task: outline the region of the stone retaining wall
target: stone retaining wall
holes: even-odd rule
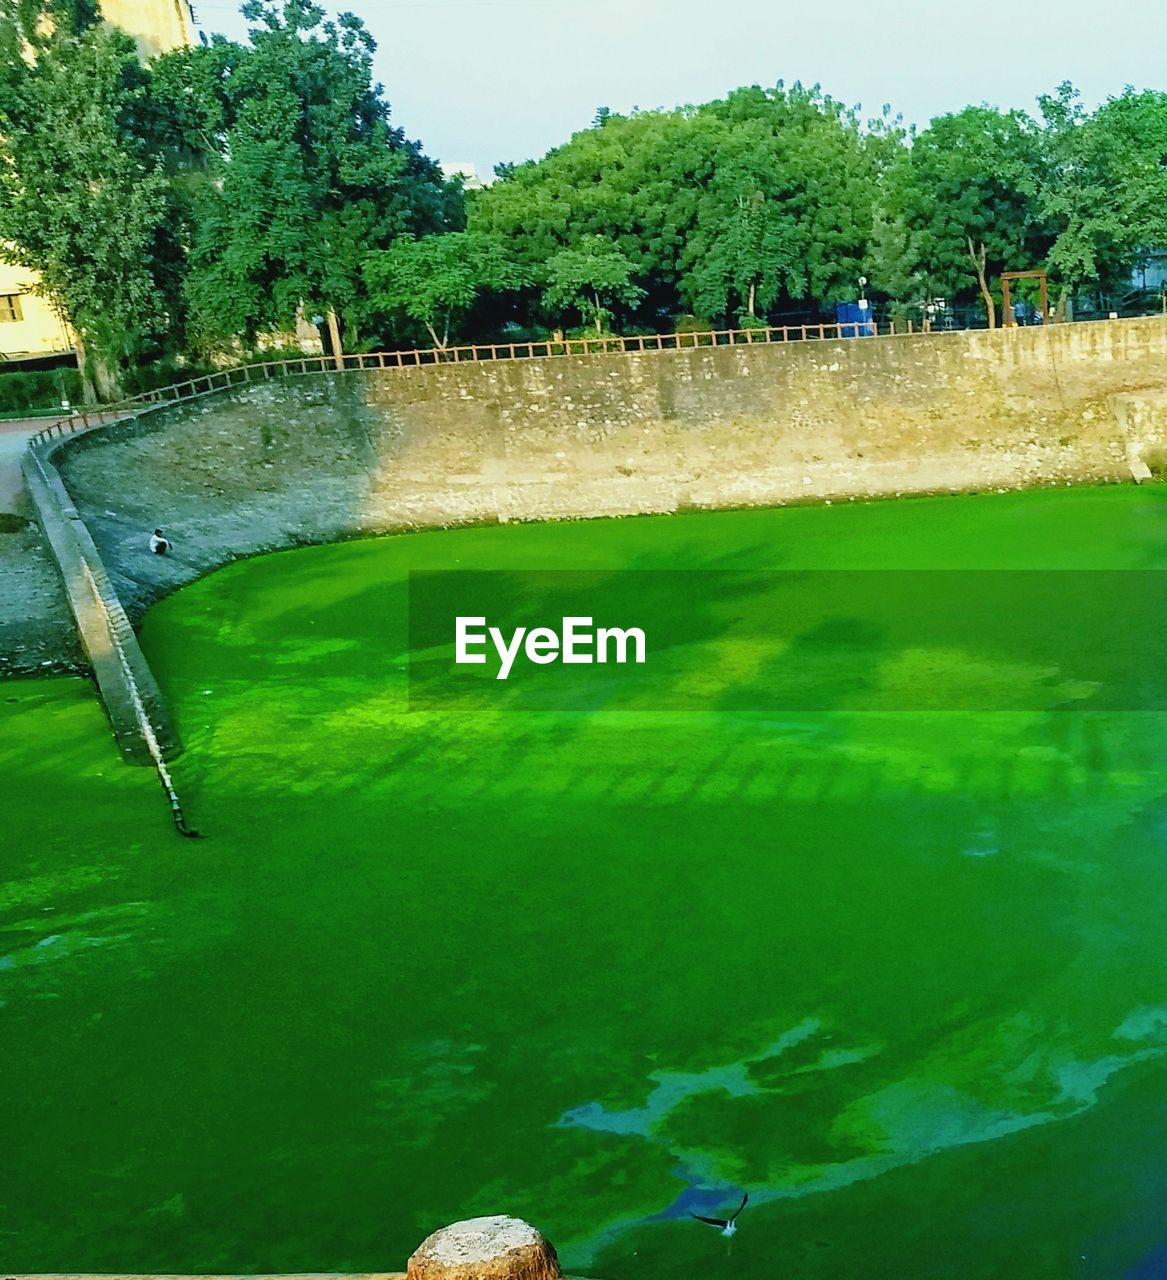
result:
[[[380,532],[471,522],[566,518],[1131,479],[1131,457],[1167,457],[1167,413],[1153,398],[1167,387],[1167,319],[1154,319],[908,337],[712,348],[297,376],[218,393],[68,439],[56,452],[62,475],[132,615],[166,592],[228,560],[270,549]],[[149,556],[145,536],[157,524],[173,536],[176,553],[163,559]],[[1115,408],[1133,395],[1142,407],[1119,422]]]

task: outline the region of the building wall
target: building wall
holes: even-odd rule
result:
[[[194,43],[196,39],[193,12],[188,0],[99,0],[102,14],[107,22],[124,30],[136,39],[143,60]]]
[[[364,534],[475,522],[587,517],[1089,482],[1130,481],[1133,459],[1163,471],[1167,454],[1167,318],[1146,319],[939,335],[423,367],[266,381],[95,431],[66,443],[57,455],[62,476],[132,612],[219,564],[255,552]],[[160,523],[175,537],[172,556],[151,557],[142,534]]]
[[[10,359],[66,353],[73,349],[73,332],[47,300],[31,292],[36,276],[26,269],[0,263],[0,353]],[[20,320],[11,319],[13,307],[20,314]]]

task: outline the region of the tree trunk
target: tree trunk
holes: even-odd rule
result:
[[[123,398],[123,389],[118,369],[99,356],[94,356],[91,360],[93,367],[93,378],[100,400],[106,404],[112,404]]]
[[[751,281],[749,289],[748,304],[748,313],[752,321],[756,317],[755,309],[756,299],[756,281]]]
[[[595,307],[595,314],[597,335],[602,336],[602,311],[598,295],[598,291],[593,291],[593,295]]]
[[[74,348],[78,364],[78,368],[81,385],[81,403],[87,405],[94,405],[98,403],[98,396],[92,380],[92,374],[86,348],[80,333],[74,330]]]
[[[90,405],[107,405],[122,399],[122,388],[117,368],[89,350],[79,332],[75,331],[75,349],[82,386],[82,401]]]
[[[997,328],[997,321],[995,301],[988,284],[986,273],[987,252],[983,241],[976,247],[971,237],[967,237],[968,251],[976,272],[981,293],[985,303],[989,330]]]
[[[336,368],[343,371],[344,367],[344,356],[339,324],[334,308],[330,305],[327,309],[326,315]]]

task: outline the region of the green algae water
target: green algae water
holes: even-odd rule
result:
[[[179,593],[148,616],[143,639],[188,744],[175,772],[203,843],[176,840],[153,775],[121,765],[88,685],[74,680],[0,685],[0,1151],[0,1264],[8,1271],[266,1272],[392,1269],[435,1227],[464,1216],[507,1211],[540,1225],[576,1271],[610,1280],[686,1277],[1155,1277],[1167,1269],[1167,946],[1167,718],[1141,711],[679,713],[408,710],[407,575],[413,570],[1167,569],[1167,491],[1112,488],[443,532],[296,551],[237,564]],[[734,1206],[747,1189],[751,1200],[732,1242],[688,1216]],[[968,652],[970,680],[1026,680],[1031,674]]]

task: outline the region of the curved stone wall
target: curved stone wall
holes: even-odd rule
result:
[[[1132,456],[1156,461],[1167,449],[1156,393],[1167,389],[1167,319],[1149,319],[999,331],[438,366],[302,376],[251,384],[69,438],[52,454],[132,616],[166,592],[228,560],[270,549],[372,533],[466,522],[583,517],[714,507],[1129,479]],[[175,554],[161,559],[148,554],[146,536],[158,524],[174,537]]]

